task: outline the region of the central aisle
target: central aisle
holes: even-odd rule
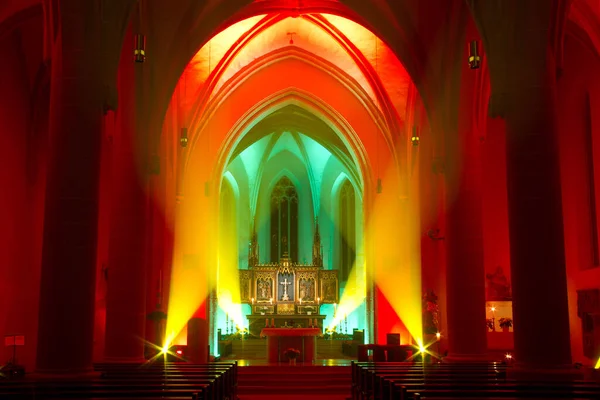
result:
[[[293,400],[298,399],[315,399],[344,400],[351,397],[351,366],[320,366],[299,364],[295,366],[284,364],[277,365],[270,365],[240,366],[238,378],[238,395],[240,400],[268,399],[272,398]]]

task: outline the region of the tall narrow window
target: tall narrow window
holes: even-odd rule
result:
[[[356,245],[356,235],[355,206],[355,193],[352,184],[346,180],[342,186],[340,192],[339,208],[340,212],[339,217],[340,251],[340,263],[339,267],[341,275],[339,279],[343,282],[347,281],[351,270],[354,265],[356,255],[355,251]]]
[[[600,256],[597,218],[596,195],[595,191],[596,187],[595,180],[593,143],[592,130],[592,116],[589,92],[586,96],[585,115],[585,133],[586,163],[589,195],[588,197],[590,216],[591,253],[592,265],[595,266],[600,266]]]
[[[283,255],[287,255],[294,261],[298,262],[298,197],[296,189],[290,179],[286,177],[282,177],[274,188],[271,194],[271,230],[271,262],[278,262]]]

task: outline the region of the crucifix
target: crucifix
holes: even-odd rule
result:
[[[287,301],[289,300],[288,291],[288,286],[292,284],[290,281],[289,283],[286,277],[283,282],[279,283],[282,285],[284,285],[283,288],[283,294],[281,300],[283,301]]]
[[[290,37],[289,44],[292,45],[294,44],[294,40],[293,39],[294,35],[296,35],[296,32],[287,32],[287,35]]]

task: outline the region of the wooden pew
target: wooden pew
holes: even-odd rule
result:
[[[381,381],[381,377],[388,376],[400,376],[405,378],[421,378],[426,375],[430,379],[436,377],[440,378],[453,379],[467,378],[472,379],[475,375],[479,379],[483,379],[487,380],[502,377],[505,370],[498,365],[492,364],[457,364],[449,369],[447,364],[398,363],[353,363],[353,391],[355,393],[355,398],[368,398],[374,396],[378,396],[383,389]]]
[[[14,400],[69,399],[138,399],[142,398],[146,399],[157,398],[163,399],[174,398],[185,398],[190,399],[195,395],[197,399],[208,400],[213,400],[220,399],[211,390],[211,384],[197,384],[190,386],[179,387],[170,385],[166,387],[162,385],[137,387],[126,384],[118,387],[101,385],[99,386],[79,385],[73,382],[64,382],[59,385],[32,385],[17,387],[0,387],[0,398]]]
[[[443,399],[489,399],[494,398],[511,399],[534,398],[595,399],[600,398],[600,385],[594,382],[576,381],[517,381],[506,378],[506,365],[495,363],[443,364],[396,363],[352,363],[353,390],[352,388],[352,399],[397,400],[430,398]]]
[[[235,399],[237,394],[237,377],[238,369],[237,362],[217,362],[219,363],[199,364],[175,363],[159,363],[139,365],[140,364],[132,364],[128,365],[122,364],[96,364],[94,369],[102,371],[102,377],[108,379],[113,379],[117,377],[130,379],[134,377],[140,378],[143,377],[154,379],[158,376],[165,376],[171,381],[179,375],[176,374],[184,374],[189,377],[194,376],[196,380],[199,375],[208,377],[211,373],[223,376],[216,384],[216,390],[219,395]]]
[[[560,384],[545,382],[516,382],[499,385],[492,385],[486,384],[479,387],[469,383],[460,388],[456,385],[432,385],[425,387],[421,386],[412,388],[408,388],[402,383],[395,385],[389,399],[395,399],[434,398],[453,399],[457,400],[462,399],[484,398],[489,399],[495,398],[510,399],[596,399],[600,398],[600,391],[597,386],[586,383],[575,385],[571,382]]]
[[[100,364],[95,366],[101,373],[100,377],[80,379],[38,380],[4,381],[0,382],[0,398],[15,399],[102,399],[181,398],[207,400],[237,399],[237,363],[215,363],[202,365],[184,364],[150,365],[130,364]]]

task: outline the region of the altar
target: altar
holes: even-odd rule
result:
[[[283,315],[272,314],[268,315],[253,314],[245,316],[249,322],[248,329],[251,335],[259,337],[263,328],[312,328],[316,328],[323,332],[323,322],[327,315],[309,315],[305,314]]]
[[[316,358],[316,337],[321,335],[321,330],[317,328],[263,328],[259,336],[267,338],[267,360],[269,363],[286,362],[287,359],[283,353],[288,349],[291,348],[301,351],[297,361],[305,363],[312,363]]]
[[[339,296],[338,271],[334,269],[324,269],[318,221],[316,221],[312,255],[312,263],[299,263],[291,259],[286,247],[278,262],[259,263],[259,250],[256,233],[254,231],[249,245],[248,260],[248,269],[239,269],[240,289],[240,302],[251,305],[251,312],[247,316],[250,335],[259,336],[265,328],[308,328],[316,329],[320,334],[323,330],[323,322],[326,316],[321,314],[321,305],[326,304],[334,304],[339,302]]]

